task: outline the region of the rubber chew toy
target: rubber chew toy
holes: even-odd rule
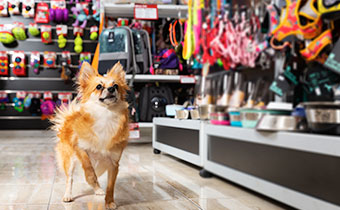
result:
[[[53,21],[57,23],[67,23],[68,19],[69,13],[68,9],[66,7],[66,3],[64,0],[54,1],[56,0],[52,1],[51,2],[51,7],[49,11],[50,15],[49,17],[51,21]]]
[[[5,17],[9,16],[8,15],[8,4],[7,0],[0,0],[0,16]]]
[[[80,69],[83,63],[84,62],[91,63],[91,53],[89,52],[83,52],[80,54],[79,67]]]
[[[35,13],[34,9],[35,5],[35,1],[33,0],[23,0],[22,3],[22,14],[24,18],[33,18]]]
[[[0,51],[0,76],[8,76],[9,72],[8,71],[8,57],[6,51]]]
[[[5,104],[9,102],[8,94],[5,92],[0,92],[0,110],[4,110],[6,108]]]
[[[52,42],[52,30],[50,25],[45,25],[41,26],[41,38],[43,43],[48,44]]]
[[[82,44],[83,42],[81,37],[78,33],[77,36],[75,39],[74,44],[75,42],[74,51],[77,53],[81,53],[83,49]]]
[[[8,1],[8,10],[10,15],[19,15],[20,13],[19,9],[20,1],[21,0],[10,0],[12,1]]]
[[[83,41],[81,37],[83,34],[83,29],[79,27],[74,27],[74,34],[76,37],[74,41],[75,46],[74,47],[74,51],[77,53],[81,53],[83,50],[83,45],[82,47]]]
[[[75,19],[75,21],[72,25],[75,27],[79,26],[84,29],[85,28],[87,24],[87,20],[89,19],[89,10],[88,3],[84,2],[80,3],[77,3],[76,6],[71,8],[71,10]],[[83,23],[80,25],[78,24]]]
[[[66,51],[62,52],[62,55],[60,59],[60,63],[62,67],[61,78],[64,80],[69,80],[71,78],[72,74],[72,72],[69,67],[71,64],[71,55],[69,51]]]
[[[10,44],[14,42],[15,40],[15,39],[12,33],[12,24],[1,24],[0,27],[0,42],[4,44]]]
[[[90,39],[93,40],[97,40],[98,36],[98,27],[96,26],[92,26],[90,29]]]
[[[18,92],[17,92],[16,96],[13,100],[14,105],[14,109],[19,112],[23,112],[24,108],[24,100],[26,96],[26,92],[22,91]]]
[[[13,34],[16,39],[22,41],[27,39],[26,33],[25,31],[25,27],[23,23],[19,22],[14,22],[14,29],[13,27],[12,32]]]
[[[68,28],[67,30],[67,25],[57,25],[56,28],[56,30],[58,38],[58,47],[61,48],[65,48],[65,47],[67,43],[67,39],[65,37],[67,36]]]
[[[30,62],[30,67],[33,71],[35,74],[39,74],[40,60],[40,53],[37,51],[33,51],[32,53],[31,51]]]
[[[38,36],[40,33],[38,26],[36,23],[30,23],[29,25],[28,32],[33,36]]]
[[[44,54],[44,67],[47,68],[55,68],[56,66],[56,62],[57,56],[55,52],[53,52],[45,51]]]
[[[11,57],[12,57],[12,68],[13,74],[15,74],[17,76],[26,76],[26,72],[25,57],[25,53],[22,51],[14,51],[14,52]]]
[[[34,98],[31,99],[31,104],[29,108],[29,111],[33,116],[40,115],[41,111],[40,107],[41,105],[40,100],[41,102],[40,97],[40,93],[37,94],[39,95],[38,97],[36,93],[34,97]]]
[[[53,96],[51,92],[44,92],[44,99],[45,101],[41,104],[40,108],[41,108],[42,115],[41,119],[44,120],[50,117],[54,114],[54,110],[56,106],[55,102],[53,100],[52,102]]]
[[[60,108],[67,107],[67,105],[71,103],[72,97],[72,93],[58,93],[58,99],[57,104]]]
[[[32,94],[28,94],[25,98],[23,102],[25,110],[26,109],[28,109],[29,108],[31,104]]]
[[[92,17],[95,21],[99,22],[100,20],[100,0],[92,0],[92,5],[93,3],[92,9],[93,13]]]

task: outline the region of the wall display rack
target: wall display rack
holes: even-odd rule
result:
[[[134,78],[134,83],[154,83],[159,82],[165,84],[172,84],[176,83],[183,84],[181,83],[193,85],[198,80],[199,76],[190,76],[189,80],[185,81],[185,77],[189,77],[182,75],[162,75],[140,74],[136,74]],[[117,18],[134,18],[134,10],[135,4],[115,4],[105,0],[101,2],[101,9],[103,12],[104,17]],[[180,17],[185,18],[187,14],[188,7],[185,5],[176,5],[166,4],[164,5],[157,5],[158,13],[158,18],[176,18]],[[139,126],[142,130],[146,130],[151,131],[153,126],[152,122],[139,122]],[[133,142],[151,142],[150,138],[146,141],[144,137],[144,140],[133,140]],[[133,76],[131,75],[126,75],[126,79],[130,81]]]
[[[134,10],[135,4],[119,4],[111,3],[108,1],[103,1],[103,5],[104,11],[106,16],[111,17],[134,17]],[[186,17],[187,12],[188,8],[187,5],[177,5],[166,4],[162,5],[157,5],[158,9],[158,14],[159,18],[177,18],[180,16],[179,15],[184,18]]]
[[[72,93],[75,97],[74,83],[72,80],[68,81],[64,81],[60,76],[61,68],[60,59],[63,51],[69,51],[71,58],[71,64],[68,66],[75,75],[79,68],[79,54],[74,51],[75,36],[73,34],[74,27],[71,25],[74,21],[73,15],[70,14],[67,23],[63,23],[68,26],[67,28],[66,47],[61,50],[58,46],[58,38],[56,32],[56,23],[52,21],[46,24],[37,24],[40,29],[42,25],[51,25],[52,33],[52,43],[43,45],[41,37],[34,37],[27,31],[27,39],[22,41],[16,41],[9,45],[0,44],[0,51],[6,51],[10,61],[14,52],[19,50],[24,52],[26,57],[26,66],[27,76],[21,77],[15,76],[10,69],[8,76],[0,76],[0,92],[4,92],[8,94],[9,101],[4,110],[0,110],[0,129],[44,129],[50,126],[47,120],[41,120],[41,116],[34,116],[26,109],[22,112],[17,112],[14,108],[12,101],[13,99],[19,91],[34,92],[44,93],[46,91],[50,91],[55,98],[60,93]],[[93,56],[97,45],[97,40],[90,40],[90,26],[98,26],[98,23],[91,18],[88,22],[87,27],[84,28],[84,32],[82,37],[83,41],[83,52],[91,52],[91,56]],[[34,18],[25,18],[21,15],[11,15],[8,17],[0,17],[1,24],[12,24],[15,22],[22,22],[25,26],[26,30],[28,28],[29,24],[34,22]],[[56,53],[57,57],[55,68],[47,68],[42,65],[44,51],[51,51]],[[34,73],[32,69],[29,69],[31,51],[38,51],[40,55],[40,64],[39,73]],[[66,5],[69,11],[75,4],[67,1]],[[44,2],[50,5],[51,1],[35,1],[35,3]],[[89,14],[92,14],[92,2],[90,2],[90,9]]]
[[[2,90],[8,94],[10,98],[14,97],[16,93],[23,90],[42,93],[49,90],[53,95],[60,93],[69,92],[76,94],[74,90],[74,82],[68,82],[66,84],[60,76],[60,70],[61,66],[57,64],[56,69],[51,70],[43,67],[38,75],[28,71],[28,77],[18,77],[12,74],[7,77],[0,77],[0,85]],[[46,120],[42,123],[39,116],[22,116],[31,114],[27,113],[15,113],[13,110],[13,103],[9,103],[6,107],[6,111],[0,111],[0,129],[43,129],[49,126]],[[24,41],[19,41],[17,45],[11,48],[5,48],[0,45],[0,50],[7,50],[10,57],[14,52],[19,49],[25,52],[26,56],[29,57],[31,53],[32,47],[41,53],[46,50],[56,52],[57,56],[61,56],[62,50],[58,48],[57,44],[56,29],[56,24],[52,23],[52,43],[48,45],[43,45],[40,38],[30,37]],[[184,81],[183,76],[177,75],[136,75],[134,79],[134,83],[153,83],[157,82],[166,83],[177,83],[194,84],[198,77],[192,77],[188,80]],[[114,4],[103,1],[101,4],[101,10],[105,17],[133,17],[133,12],[134,4]],[[187,9],[187,5],[158,5],[159,18],[166,18],[171,17],[175,18],[182,17],[186,17]],[[73,28],[71,25],[74,19],[69,17],[67,43],[65,50],[71,51],[72,63],[70,66],[75,72],[79,68],[78,63],[79,55],[73,51],[74,42],[74,38],[72,34]],[[89,40],[89,35],[90,27],[84,29],[83,45],[85,51],[90,51],[93,57],[97,41]],[[1,18],[2,23],[11,23],[15,21],[23,22],[27,28],[32,19],[25,19],[20,16],[13,16],[6,18]],[[142,131],[147,130],[151,132],[153,124],[150,122],[139,122],[139,126]],[[131,80],[132,75],[126,75],[126,80]],[[67,2],[67,7],[69,8],[74,5]],[[91,22],[87,26],[95,24]],[[26,126],[26,123],[30,123],[30,126]],[[138,139],[133,141],[140,142]],[[149,140],[143,142],[151,142]],[[50,1],[43,1],[48,3]]]

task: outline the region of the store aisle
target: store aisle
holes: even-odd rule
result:
[[[116,187],[116,203],[120,209],[154,209],[158,210],[165,209],[209,209],[216,210],[220,209],[245,210],[250,209],[273,210],[286,208],[243,189],[235,186],[219,178],[202,179],[198,174],[199,169],[166,155],[154,155],[150,144],[142,145],[129,145],[125,151],[122,159]],[[85,209],[100,210],[104,209],[104,196],[95,196],[83,177],[82,171],[77,168],[74,180],[73,196],[76,198],[74,202],[66,204],[61,202],[65,186],[65,180],[64,175],[57,171],[55,166],[53,149],[54,143],[50,138],[0,138],[0,210],[12,209],[16,210],[27,209],[31,210],[50,209]],[[106,173],[100,179],[102,188],[106,187]]]

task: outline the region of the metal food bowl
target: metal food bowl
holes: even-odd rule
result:
[[[308,126],[313,132],[325,134],[335,134],[339,135],[340,133],[340,103],[338,102],[306,102],[302,104],[304,107],[306,112],[306,116],[308,124]]]
[[[188,119],[189,117],[189,111],[187,110],[176,110],[176,117],[174,118],[179,119]]]
[[[265,131],[301,131],[306,130],[306,126],[302,117],[295,116],[277,115],[266,114],[261,117],[261,118],[256,126],[256,130]]]
[[[290,114],[290,111],[275,110],[261,109],[254,109],[244,108],[240,110],[240,117],[242,125],[242,127],[249,128],[255,128],[258,122],[261,118],[262,116],[267,114],[274,115],[286,115]]]
[[[210,113],[210,120],[211,124],[220,125],[230,125],[229,117],[228,113],[224,112],[216,112],[214,113]]]
[[[199,110],[197,109],[193,109],[189,111],[191,112],[190,113],[191,119],[196,120],[200,119],[200,117]]]
[[[199,106],[199,115],[201,120],[208,120],[210,115],[210,113],[216,112],[215,111],[215,107],[217,106],[213,105],[203,105]]]
[[[241,115],[239,109],[235,108],[229,108],[228,110],[230,122],[231,126],[236,127],[242,127],[241,119]]]

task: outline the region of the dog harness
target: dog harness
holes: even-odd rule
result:
[[[292,35],[305,39],[312,39],[319,35],[321,31],[322,27],[322,22],[320,16],[314,19],[311,19],[312,22],[307,22],[306,25],[302,25],[300,21],[299,12],[299,7],[302,1],[303,0],[286,0],[286,8],[282,10],[281,16],[281,20],[279,26],[272,32],[274,36],[278,41],[282,41],[283,39],[288,37]]]
[[[317,0],[308,0],[305,4],[301,6],[299,10],[299,14],[300,16],[304,16],[305,18],[313,20],[318,18],[319,14],[319,13],[316,9],[314,5],[315,4]]]
[[[329,30],[324,31],[320,36],[316,38],[304,49],[300,51],[301,55],[308,61],[314,60],[326,46],[332,44],[332,36],[331,29],[327,29]]]
[[[318,10],[321,14],[322,17],[328,19],[336,19],[340,18],[339,14],[340,10],[340,0],[317,0]]]

